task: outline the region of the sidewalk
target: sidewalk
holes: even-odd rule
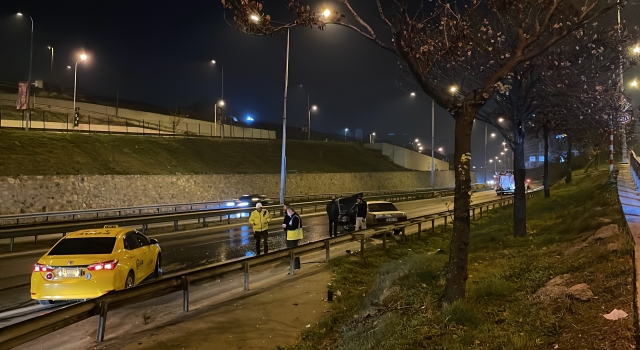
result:
[[[635,267],[636,277],[635,275],[636,291],[637,294],[635,300],[636,312],[640,315],[640,309],[638,309],[638,300],[640,300],[640,193],[634,179],[634,175],[631,170],[628,164],[620,166],[617,184],[619,197],[628,227],[635,243],[634,247]],[[636,327],[640,326],[638,323]]]

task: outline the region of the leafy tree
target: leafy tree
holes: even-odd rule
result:
[[[454,229],[449,260],[446,270],[446,283],[443,301],[449,303],[464,297],[466,288],[470,223],[469,209],[471,190],[471,133],[474,119],[499,82],[521,63],[532,60],[568,35],[615,7],[616,3],[612,0],[436,0],[431,2],[394,0],[390,1],[379,0],[375,2],[378,21],[373,25],[365,21],[349,0],[340,0],[348,17],[337,11],[313,10],[298,0],[287,1],[289,11],[296,16],[292,21],[276,22],[265,11],[264,4],[259,1],[235,0],[222,0],[223,6],[234,12],[234,20],[238,30],[255,35],[271,35],[296,26],[324,28],[327,24],[341,25],[355,31],[403,61],[425,93],[451,114],[455,121],[455,139],[454,162],[456,185],[454,201]]]

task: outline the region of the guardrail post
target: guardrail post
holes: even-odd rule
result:
[[[445,215],[444,218],[444,227],[446,230],[447,226],[447,215]]]
[[[432,219],[432,234],[435,234],[435,219]]]
[[[183,311],[188,313],[189,309],[189,284],[190,284],[187,276],[182,276],[182,285],[183,291],[182,289],[183,299]]]
[[[100,301],[98,306],[99,308],[99,313],[98,328],[97,332],[96,341],[97,343],[101,343],[104,339],[106,324],[108,308],[108,301]]]
[[[290,269],[289,273],[292,277],[294,274],[294,270],[295,256],[295,252],[292,250],[290,250],[289,253],[290,265]]]
[[[208,227],[208,225],[206,221],[206,217],[203,217],[202,219],[203,227]]]
[[[386,249],[387,245],[386,242],[387,232],[385,232],[387,231],[383,232],[383,249]]]
[[[14,237],[11,237],[10,240],[10,251],[13,251],[14,243]]]
[[[145,234],[147,230],[148,224],[146,224],[146,223],[142,225],[142,233]]]
[[[35,242],[36,245],[38,242],[38,236],[36,235],[34,236]]]
[[[363,256],[364,254],[364,239],[365,241],[364,235],[363,237],[360,241],[360,255]]]
[[[482,219],[483,215],[483,208],[481,205],[480,210],[480,216]]]
[[[475,208],[473,208],[472,211],[472,217],[475,221]]]
[[[421,227],[422,223],[420,223],[422,222],[418,223],[418,238],[422,237],[421,236]]]
[[[331,241],[327,240],[324,242],[326,255],[325,262],[328,263],[329,263],[330,259],[330,242]]]
[[[174,222],[174,231],[177,231],[178,229],[178,222],[176,219]]]
[[[244,291],[248,291],[249,289],[249,261],[244,261],[243,263],[244,281]]]

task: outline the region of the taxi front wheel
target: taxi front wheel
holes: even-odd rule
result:
[[[130,271],[127,276],[125,283],[124,289],[127,289],[133,287],[135,279],[134,280],[134,275],[133,271]]]
[[[162,276],[161,257],[161,256],[162,255],[158,254],[154,271],[152,277],[155,278],[159,278]]]

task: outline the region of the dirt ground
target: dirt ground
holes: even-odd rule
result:
[[[205,313],[165,326],[134,333],[130,336],[121,335],[115,339],[108,340],[94,349],[212,349],[275,349],[277,345],[290,345],[296,341],[301,331],[315,324],[332,306],[325,300],[327,296],[327,284],[332,276],[326,269],[316,273],[287,281],[248,297],[213,307]]]

